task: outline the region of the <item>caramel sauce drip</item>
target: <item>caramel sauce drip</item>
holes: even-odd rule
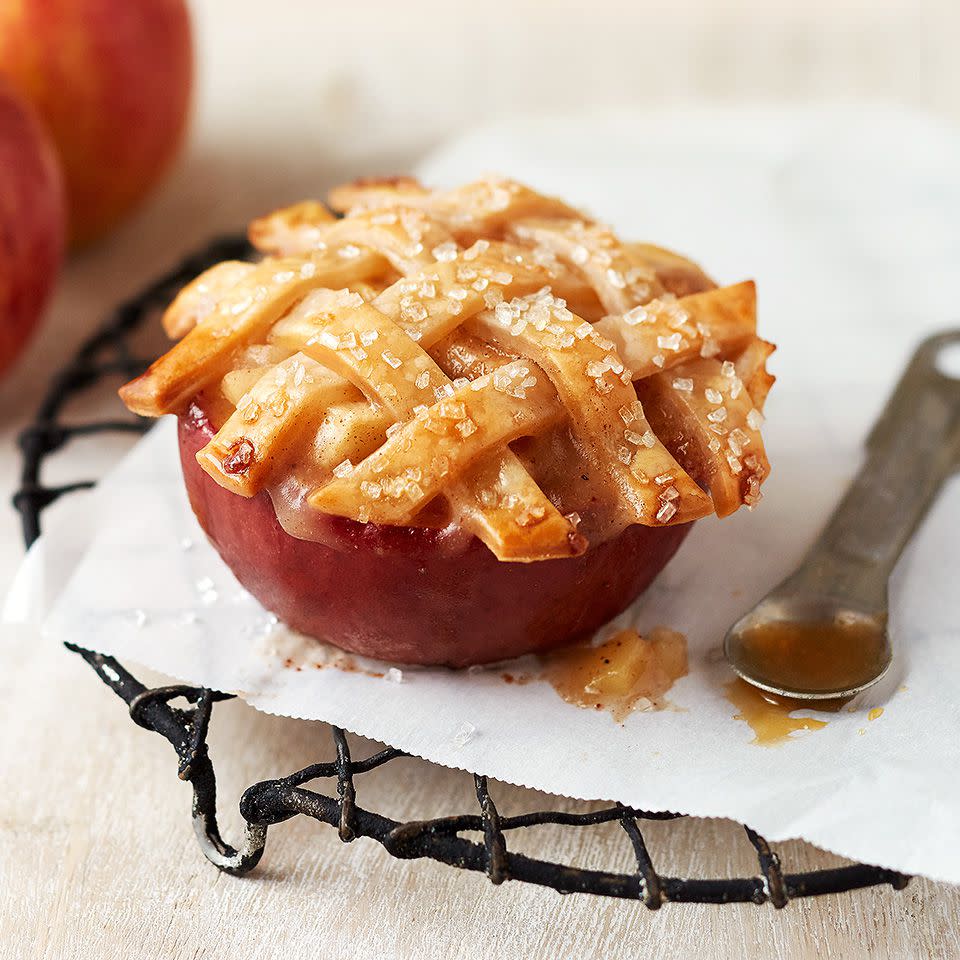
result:
[[[774,746],[791,739],[793,733],[802,730],[818,730],[826,726],[827,721],[811,718],[790,716],[796,710],[812,710],[837,713],[852,698],[842,698],[812,701],[786,697],[763,691],[738,678],[725,685],[727,699],[739,710],[733,718],[746,722],[755,734],[752,743],[762,746]]]
[[[676,680],[688,672],[686,641],[684,635],[658,626],[644,638],[632,629],[622,630],[600,645],[594,647],[588,642],[564,648],[542,657],[543,676],[566,702],[585,709],[608,710],[619,724],[642,701],[648,701],[656,710],[667,706],[663,698]]]
[[[778,688],[828,692],[854,688],[881,671],[888,654],[883,625],[866,618],[821,622],[770,622],[744,630],[742,634],[740,660],[744,668],[753,676]]]

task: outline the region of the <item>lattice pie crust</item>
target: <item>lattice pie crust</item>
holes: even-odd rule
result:
[[[329,201],[342,219],[313,201],[278,211],[251,224],[250,241],[266,255],[259,263],[224,262],[206,271],[180,293],[163,318],[175,346],[120,392],[129,409],[146,416],[183,412],[198,397],[218,412],[217,433],[197,458],[218,484],[246,498],[268,489],[283,519],[295,508],[389,525],[455,524],[481,539],[501,560],[526,561],[574,555],[631,524],[674,525],[756,504],[769,467],[759,430],[765,398],[773,380],[764,365],[774,346],[757,337],[754,283],[717,287],[695,264],[659,247],[620,241],[609,229],[564,204],[512,181],[488,178],[451,191],[432,191],[409,179],[358,182],[334,190]]]

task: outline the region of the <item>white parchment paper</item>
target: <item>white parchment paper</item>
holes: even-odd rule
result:
[[[892,115],[767,114],[762,111],[675,117],[614,113],[588,118],[506,124],[457,143],[428,164],[430,178],[453,182],[482,170],[501,168],[598,211],[625,233],[696,251],[722,281],[758,278],[763,332],[781,342],[780,382],[769,400],[766,434],[773,472],[760,507],[722,522],[702,520],[652,589],[622,618],[642,631],[660,623],[688,634],[691,669],[668,695],[677,710],[633,713],[621,727],[608,715],[567,706],[545,682],[508,686],[496,672],[402,669],[402,681],[314,666],[326,659],[322,648],[278,626],[238,584],[207,543],[190,512],[179,475],[173,422],[160,423],[95,491],[65,502],[28,558],[7,602],[7,618],[42,620],[49,640],[68,640],[200,685],[236,692],[262,711],[329,721],[437,762],[564,795],[745,821],[773,840],[800,837],[852,858],[960,883],[960,480],[947,486],[898,568],[890,596],[896,664],[884,684],[816,730],[774,748],[759,747],[723,692],[730,675],[717,652],[725,628],[795,565],[858,464],[860,444],[910,346],[927,329],[949,324],[956,295],[956,223],[960,221],[957,143],[919,121]],[[879,704],[884,714],[871,722],[866,712]]]

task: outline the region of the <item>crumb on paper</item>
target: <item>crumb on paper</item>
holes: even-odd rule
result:
[[[345,673],[358,674],[378,679],[386,677],[387,667],[378,661],[350,654],[330,644],[302,634],[286,626],[273,613],[268,613],[254,625],[250,635],[256,640],[256,651],[259,655],[279,664],[284,668],[298,672],[305,668],[318,671],[333,668]]]
[[[535,676],[529,673],[519,672],[513,673],[509,672],[505,672],[500,675],[503,681],[508,684],[515,684],[519,686],[527,685]]]
[[[767,693],[737,677],[727,683],[725,688],[727,699],[738,710],[732,717],[746,723],[754,734],[751,744],[764,748],[777,747],[826,727],[828,721],[809,717],[794,717],[794,713],[799,710],[814,710],[807,704]]]

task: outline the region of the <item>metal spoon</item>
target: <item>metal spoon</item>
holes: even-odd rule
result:
[[[921,343],[868,439],[866,460],[800,567],[735,624],[725,636],[724,653],[731,666],[746,681],[770,693],[811,700],[852,696],[877,682],[890,666],[891,650],[887,629],[888,579],[900,555],[948,476],[960,465],[960,364],[948,368],[946,359],[960,353],[960,329],[933,336]],[[818,665],[836,653],[844,667],[831,678],[829,670],[818,670]]]

